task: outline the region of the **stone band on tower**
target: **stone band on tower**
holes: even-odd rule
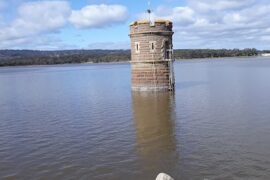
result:
[[[173,60],[173,50],[172,39],[173,33],[172,29],[173,25],[172,22],[164,20],[157,20],[153,22],[149,21],[137,21],[133,22],[130,26],[131,50],[131,57],[132,79],[132,91],[174,91],[174,83]]]

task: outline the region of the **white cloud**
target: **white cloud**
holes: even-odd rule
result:
[[[0,29],[1,27],[0,36],[0,48],[26,48],[45,49],[43,48],[54,49],[65,48],[63,43],[60,38],[56,38],[59,31],[70,23],[75,26],[81,28],[87,28],[85,27],[93,28],[111,26],[115,24],[122,23],[127,19],[127,9],[125,6],[117,5],[107,5],[103,4],[99,5],[91,5],[83,7],[81,10],[76,11],[72,11],[68,1],[60,0],[56,0],[52,1],[48,0],[43,1],[21,0],[0,0]],[[1,16],[1,10],[3,8],[4,15],[10,16],[9,18],[13,17],[13,20],[6,20],[5,16]],[[4,12],[4,11],[9,10],[11,5],[14,7],[12,17],[10,12]],[[71,47],[70,45],[66,44],[66,47]]]
[[[106,4],[85,6],[80,10],[76,11],[72,11],[69,2],[64,0],[56,0],[52,1],[48,0],[39,1],[27,0],[0,0],[0,48],[17,48],[52,49],[56,49],[68,47],[72,47],[68,44],[66,44],[59,38],[57,38],[58,34],[62,28],[66,27],[70,23],[77,27],[83,28],[90,27],[90,28],[111,26],[115,24],[122,23],[127,19],[127,9],[125,6],[117,5],[104,5]],[[77,47],[71,46],[75,48]]]
[[[243,9],[241,8],[249,7],[254,4],[258,0],[200,0],[202,1],[194,0],[188,0],[188,5],[194,9],[200,12],[219,11],[236,10]]]
[[[168,2],[166,6],[160,6],[154,10],[153,16],[156,18],[165,18],[173,21],[175,34],[174,36],[175,48],[239,48],[252,47],[264,49],[270,49],[270,30],[269,26],[270,20],[270,9],[269,0],[187,0],[186,6],[178,6],[170,7]],[[128,11],[126,7],[121,5],[108,5],[104,4],[98,5],[88,5],[79,10],[72,10],[68,2],[63,0],[41,0],[37,1],[29,0],[0,0],[0,48],[18,48],[26,46],[30,48],[52,49],[57,47],[64,48],[64,42],[59,38],[55,38],[60,30],[70,23],[78,28],[102,28],[123,23],[128,19]],[[91,48],[100,47],[105,48],[124,48],[130,45],[128,42],[121,42],[117,43],[109,42],[107,43],[94,43],[88,46]],[[177,0],[164,0],[175,4],[179,1]],[[139,17],[147,18],[145,13]]]
[[[183,25],[187,25],[195,22],[195,16],[194,18],[195,13],[194,10],[189,7],[176,7],[171,9],[163,6],[159,6],[155,12],[154,10],[153,16],[156,18],[160,18],[169,19],[173,21],[175,23]],[[147,18],[145,17],[149,15],[146,15],[145,13],[140,16],[143,18]]]
[[[268,38],[270,35],[269,29],[270,17],[270,7],[266,0],[199,0],[188,0],[187,6],[181,7],[160,7],[153,11],[155,18],[164,18],[172,20],[174,23],[174,28],[175,34],[174,36],[176,48],[244,48],[248,47],[263,48],[270,48],[270,39]]]
[[[48,49],[56,49],[70,47],[67,43],[66,46],[57,36],[58,32],[70,22],[77,27],[101,27],[110,26],[125,21],[127,17],[127,8],[119,5],[97,5],[87,6],[78,11],[72,11],[68,2],[60,0],[50,1],[37,1],[19,0],[15,2],[11,1],[0,0],[0,8],[5,8],[14,2],[18,6],[16,9],[16,16],[8,23],[4,21],[5,19],[0,15],[0,49],[9,48],[13,49],[23,47],[21,48]]]
[[[37,2],[25,3],[21,5],[18,9],[18,17],[12,22],[8,25],[2,28],[0,32],[0,41],[6,41],[23,38],[29,36],[33,36],[39,34],[58,30],[59,28],[64,26],[67,22],[67,19],[71,11],[68,3],[64,1],[39,1]]]
[[[72,14],[70,18],[70,22],[79,28],[97,28],[109,26],[114,25],[112,24],[122,23],[126,21],[128,16],[128,12],[126,7],[121,5],[108,5],[102,4],[100,5],[90,5],[85,7],[80,10],[76,10],[72,11]]]
[[[88,48],[93,49],[112,49],[110,50],[117,49],[130,49],[130,42],[128,41],[122,41],[120,42],[98,42],[89,44]]]
[[[55,36],[51,35],[43,35],[42,36],[38,35],[36,35],[29,37],[25,37],[17,38],[12,40],[0,42],[0,49],[37,49],[37,46],[39,50],[57,50],[70,49],[74,49],[79,48],[75,45],[71,45],[64,42],[59,38]]]

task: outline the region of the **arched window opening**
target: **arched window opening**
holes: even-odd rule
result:
[[[165,49],[165,59],[172,59],[172,48],[169,42],[170,41],[165,41],[164,47]]]

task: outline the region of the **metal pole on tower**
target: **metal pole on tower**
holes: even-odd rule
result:
[[[152,16],[151,18],[152,13],[151,6],[151,0],[148,0],[148,7],[147,12],[149,16],[149,22],[152,27],[154,24],[153,20],[152,22]]]
[[[148,7],[147,12],[149,16],[149,22],[151,22],[151,10],[150,5],[151,7],[151,2],[152,1],[148,0]]]

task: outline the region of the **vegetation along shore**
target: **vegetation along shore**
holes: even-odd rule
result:
[[[0,50],[0,66],[6,66],[29,65],[41,65],[60,64],[83,63],[93,63],[116,62],[122,62],[130,60],[130,50],[72,50],[50,51],[26,50]],[[174,50],[175,59],[183,59],[206,58],[230,57],[249,56],[256,56],[260,55],[264,53],[270,53],[270,51],[266,50],[262,51],[252,48],[240,50],[241,49],[180,49]]]

